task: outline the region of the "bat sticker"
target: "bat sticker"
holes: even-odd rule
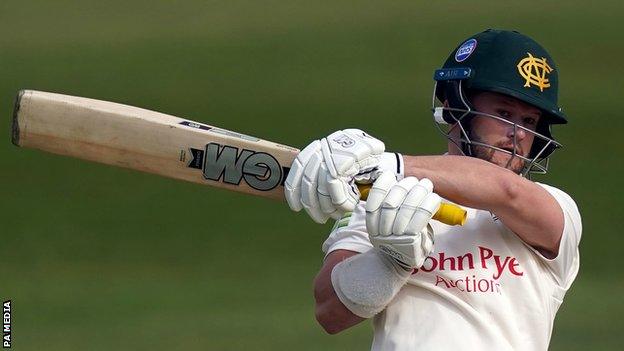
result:
[[[193,128],[204,130],[209,130],[213,129],[212,127],[195,122],[191,121],[182,121],[184,122],[180,122],[179,124]]]
[[[191,158],[188,167],[202,170],[205,179],[229,184],[238,185],[243,180],[251,187],[257,190],[266,191],[273,189],[283,183],[283,175],[286,171],[272,155],[264,152],[257,152],[246,149],[240,150],[235,147],[213,143],[208,143],[204,150],[198,149],[190,148]]]

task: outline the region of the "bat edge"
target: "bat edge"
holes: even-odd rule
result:
[[[12,120],[12,129],[11,127],[12,133],[11,140],[14,145],[20,147],[20,127],[18,118],[20,110],[22,97],[28,90],[20,90],[17,95],[15,99]]]

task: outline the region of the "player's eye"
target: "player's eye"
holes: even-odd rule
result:
[[[532,126],[536,125],[537,120],[535,118],[531,117],[526,117],[523,119],[523,123],[526,125]]]
[[[506,118],[510,118],[511,117],[511,113],[508,111],[503,109],[499,109],[498,108],[497,113],[500,117]]]

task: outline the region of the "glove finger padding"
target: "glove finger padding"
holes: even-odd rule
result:
[[[400,206],[397,216],[392,228],[392,233],[404,233],[414,214],[427,195],[431,193],[433,187],[431,182],[425,178],[414,185],[409,192]]]
[[[313,155],[321,151],[320,140],[316,140],[310,144],[299,153],[293,162],[290,170],[284,185],[285,191],[285,197],[290,208],[294,211],[300,211],[303,207],[301,200],[301,182],[304,174],[304,170],[310,159]]]
[[[375,182],[369,192],[365,207],[366,213],[366,225],[369,235],[374,236],[379,235],[379,218],[382,204],[391,188],[397,183],[396,179],[393,173],[389,172],[383,172]]]
[[[383,202],[381,207],[379,222],[379,230],[378,228],[379,235],[386,236],[393,234],[393,225],[396,219],[397,213],[405,198],[412,188],[418,183],[418,179],[413,177],[407,177],[397,183],[390,189]]]
[[[403,232],[406,234],[414,234],[419,232],[426,226],[438,209],[440,207],[441,199],[438,194],[432,193],[428,193],[425,197],[415,210],[413,215],[409,223]]]
[[[317,177],[317,193],[321,211],[335,219],[339,219],[343,216],[344,212],[336,209],[328,192],[328,177],[332,177],[328,172],[325,162],[321,162],[318,172]]]
[[[322,160],[322,156],[317,153],[312,155],[304,170],[301,185],[301,202],[305,210],[314,221],[318,223],[325,223],[330,216],[322,212],[321,209],[317,191],[318,177],[318,173]]]

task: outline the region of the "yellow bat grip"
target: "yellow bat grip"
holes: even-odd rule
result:
[[[466,211],[460,207],[454,204],[448,203],[443,202],[438,210],[432,218],[448,225],[464,225],[466,220]],[[361,199],[366,200],[367,197],[372,186],[372,184],[356,184],[359,190],[361,195]]]

